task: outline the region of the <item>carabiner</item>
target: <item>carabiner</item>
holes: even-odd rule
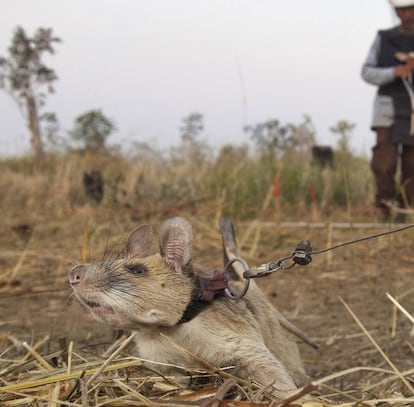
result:
[[[245,279],[245,284],[241,292],[237,295],[235,295],[231,292],[229,287],[224,290],[226,297],[234,301],[238,301],[239,300],[245,296],[248,290],[250,282],[250,280],[244,277]],[[244,274],[249,268],[248,264],[242,259],[240,258],[235,258],[231,260],[227,263],[227,264],[224,271],[227,273],[229,268],[233,263],[238,262],[242,265],[244,269]]]

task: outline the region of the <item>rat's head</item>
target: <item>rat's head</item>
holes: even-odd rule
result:
[[[77,265],[69,272],[69,280],[75,294],[79,301],[88,308],[96,318],[113,326],[133,328],[141,325],[156,326],[173,326],[179,321],[191,299],[194,286],[192,281],[188,274],[190,267],[192,247],[192,231],[190,223],[183,218],[175,217],[166,221],[161,225],[159,238],[160,252],[155,254],[151,249],[152,245],[152,229],[147,225],[140,226],[129,236],[126,246],[126,258]]]

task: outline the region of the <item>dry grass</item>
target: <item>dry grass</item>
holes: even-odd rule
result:
[[[282,160],[272,160],[249,154],[245,148],[227,147],[216,158],[202,157],[162,157],[154,153],[146,155],[139,151],[128,159],[113,153],[102,155],[87,153],[69,153],[62,155],[50,155],[40,162],[29,158],[12,159],[0,161],[0,206],[8,209],[37,211],[41,202],[45,209],[61,215],[68,213],[75,207],[89,203],[82,186],[83,173],[98,169],[103,175],[105,191],[103,205],[110,207],[129,207],[149,216],[180,210],[211,213],[219,208],[233,219],[249,219],[263,212],[263,204],[273,187],[274,176],[279,176],[281,197],[277,202],[272,202],[265,212],[282,209],[285,215],[294,216],[299,212],[308,215],[311,204],[314,213],[321,217],[331,216],[331,207],[341,206],[348,210],[347,219],[351,208],[370,206],[372,199],[372,180],[367,160],[351,156],[341,168],[321,168],[313,164],[309,159],[303,160],[293,154]]]
[[[80,156],[50,157],[42,164],[16,162],[0,163],[0,204],[3,220],[0,226],[0,406],[93,406],[166,405],[237,406],[276,405],[264,388],[231,375],[231,369],[219,369],[197,360],[204,368],[180,368],[191,377],[191,382],[183,384],[179,377],[165,377],[158,372],[157,365],[131,356],[130,335],[113,339],[113,332],[106,328],[91,325],[71,302],[66,273],[70,265],[84,258],[98,259],[118,252],[124,239],[137,224],[149,221],[156,224],[169,213],[181,213],[193,223],[196,260],[210,267],[221,267],[222,256],[218,222],[222,214],[234,217],[238,240],[244,258],[251,264],[259,264],[288,255],[302,238],[310,239],[315,249],[368,234],[365,230],[334,230],[328,226],[320,230],[303,229],[285,230],[278,225],[281,220],[349,219],[350,206],[368,204],[371,191],[365,187],[369,176],[358,172],[359,179],[347,178],[347,182],[357,183],[358,196],[344,198],[345,206],[337,213],[332,208],[332,196],[338,193],[338,174],[325,172],[317,180],[320,198],[313,213],[309,209],[308,180],[317,176],[309,166],[304,173],[303,188],[292,198],[286,183],[297,186],[294,172],[281,170],[285,202],[280,205],[272,197],[272,174],[264,174],[260,162],[245,159],[242,151],[229,151],[214,162],[203,162],[194,170],[194,161],[164,161],[152,156],[129,161],[112,157]],[[306,330],[323,345],[320,354],[302,347],[301,352],[314,383],[305,391],[313,390],[316,405],[363,406],[414,406],[414,380],[412,335],[412,252],[413,238],[406,234],[386,238],[315,258],[308,267],[266,279],[262,285],[265,292],[287,316]],[[93,168],[101,169],[105,178],[106,197],[101,207],[88,202],[81,185],[82,173]],[[337,300],[338,293],[343,296],[349,310]],[[259,220],[272,220],[271,227],[264,226]],[[245,218],[255,218],[253,222],[241,223]]]
[[[29,328],[35,330],[41,324],[46,332],[54,326],[51,337],[31,336],[24,323],[12,320],[21,315],[3,313],[0,324],[0,404],[6,406],[47,405],[89,406],[110,405],[114,406],[141,405],[208,405],[233,406],[276,405],[264,388],[233,376],[226,369],[220,370],[204,363],[205,368],[181,369],[192,377],[191,383],[183,385],[177,377],[165,377],[158,373],[156,363],[143,365],[142,361],[132,356],[127,346],[132,337],[122,337],[110,344],[110,340],[88,349],[84,342],[98,343],[96,338],[76,340],[68,334],[61,319],[62,307],[66,307],[66,272],[69,260],[62,257],[62,253],[79,258],[86,226],[92,251],[88,255],[95,257],[108,250],[106,246],[117,246],[127,232],[127,216],[100,209],[86,208],[66,220],[44,222],[36,226],[29,237],[15,236],[16,242],[26,241],[20,251],[10,241],[8,250],[3,251],[0,257],[5,273],[0,274],[0,288],[2,295],[7,295],[9,303],[17,300],[15,306],[47,306]],[[368,405],[382,405],[395,406],[410,405],[414,402],[413,383],[414,369],[400,370],[394,365],[353,313],[359,327],[372,344],[370,349],[366,347],[360,355],[362,361],[364,354],[380,353],[386,366],[364,365],[335,372],[314,381],[307,391],[312,390],[318,404],[295,404],[308,406],[337,404],[341,406]],[[187,214],[194,226],[197,253],[204,263],[219,265],[220,239],[212,219]],[[269,235],[254,222],[251,227],[239,228],[245,258],[252,264],[260,264],[260,257]],[[412,323],[412,316],[393,296],[388,308],[396,306],[404,310],[403,318]],[[351,377],[355,387],[342,390],[342,383]],[[289,239],[281,249],[286,252],[294,240]],[[45,295],[62,299],[48,304]],[[399,245],[399,237],[393,237],[392,243]],[[106,235],[110,230],[112,235],[107,243]],[[71,248],[76,236],[79,243]],[[24,330],[12,330],[19,325]],[[38,298],[33,303],[29,298]],[[1,324],[10,330],[5,331]]]
[[[182,368],[183,373],[191,375],[191,384],[180,384],[183,378],[162,376],[156,372],[156,365],[146,363],[154,368],[144,368],[141,359],[125,356],[118,359],[111,356],[106,359],[96,358],[87,361],[81,356],[73,352],[71,343],[68,349],[43,357],[30,347],[29,352],[18,361],[1,363],[6,367],[1,370],[4,385],[0,389],[0,400],[4,406],[23,406],[38,402],[48,405],[69,405],[73,406],[100,405],[170,405],[197,405],[215,397],[222,398],[230,393],[230,400],[249,400],[249,403],[236,403],[240,405],[254,405],[267,400],[266,389],[236,378],[228,379],[232,376],[224,370],[201,369],[191,370]],[[122,339],[114,347],[125,345],[130,338]],[[49,363],[52,359],[56,362],[53,368]],[[4,359],[7,355],[7,350],[3,355]],[[221,405],[235,405],[225,403]],[[223,384],[226,391],[223,392]]]
[[[244,406],[285,405],[289,403],[277,403],[264,387],[233,376],[224,369],[218,369],[194,356],[197,362],[206,367],[192,369],[181,367],[182,373],[191,377],[190,383],[184,383],[181,376],[164,376],[157,372],[157,364],[148,361],[144,364],[140,359],[121,354],[133,338],[133,334],[128,337],[121,337],[105,353],[107,357],[89,356],[81,355],[73,350],[73,342],[69,342],[68,346],[50,354],[41,355],[35,350],[48,339],[40,341],[32,347],[7,335],[0,336],[0,375],[1,379],[0,400],[2,406],[26,406],[30,405],[67,406],[160,406],[164,405],[185,406],[191,405],[212,406]],[[298,396],[313,392],[314,401],[310,402],[291,401],[292,405],[310,407],[335,405],[341,407],[358,405],[369,406],[410,406],[414,401],[414,391],[411,385],[414,368],[404,372],[400,371],[384,356],[392,369],[359,367],[335,373],[309,384],[299,391]],[[331,384],[349,375],[366,371],[374,376],[370,384],[351,391],[340,391]],[[382,353],[381,349],[375,344],[376,348]]]

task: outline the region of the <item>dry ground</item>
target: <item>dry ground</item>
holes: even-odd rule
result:
[[[392,370],[344,306],[340,298],[349,306],[399,370],[403,371],[414,368],[413,324],[400,313],[396,313],[386,293],[396,297],[409,313],[414,314],[414,228],[406,231],[316,255],[308,266],[297,266],[290,270],[276,273],[258,282],[276,306],[294,323],[320,344],[320,350],[315,350],[301,342],[300,347],[308,372],[314,380],[351,368],[360,366]],[[33,344],[47,335],[51,337],[40,351],[49,352],[74,339],[77,352],[99,353],[113,341],[113,332],[91,321],[82,309],[73,304],[66,274],[72,263],[81,259],[82,245],[87,235],[90,259],[98,259],[121,242],[136,225],[146,221],[138,213],[86,207],[51,218],[41,213],[24,214],[10,213],[0,225],[0,353],[9,346],[11,337]],[[280,228],[276,223],[271,227],[253,223],[235,224],[239,244],[244,257],[251,265],[275,260],[290,254],[301,239],[309,239],[315,250],[381,231],[376,229]],[[211,267],[221,267],[220,236],[212,216],[198,217],[192,215],[195,239],[195,256],[199,262]],[[342,391],[353,390],[376,382],[378,373],[370,370],[362,370],[327,382],[333,389]],[[372,389],[373,393],[393,390],[407,394],[407,389],[399,382],[394,388],[391,383]],[[161,218],[152,220],[157,224]]]

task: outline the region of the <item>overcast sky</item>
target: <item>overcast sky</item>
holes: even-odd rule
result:
[[[45,110],[57,113],[63,135],[71,129],[75,118],[89,109],[99,109],[116,122],[118,130],[108,141],[127,145],[133,141],[150,142],[159,149],[178,143],[181,120],[191,112],[198,112],[204,115],[205,138],[210,145],[219,146],[225,143],[241,144],[248,141],[248,135],[242,132],[243,126],[277,118],[283,124],[300,122],[304,114],[310,115],[316,128],[317,143],[335,145],[338,139],[328,128],[343,118],[356,124],[352,144],[355,151],[370,154],[375,135],[369,129],[374,88],[360,79],[360,68],[378,29],[391,27],[396,21],[387,0],[119,0],[0,0],[0,55],[5,55],[14,30],[20,24],[31,36],[38,27],[50,27],[63,41],[56,46],[57,53],[47,61],[58,75],[55,94],[48,97]],[[20,154],[29,150],[29,137],[22,118],[12,99],[0,91],[0,155]]]

